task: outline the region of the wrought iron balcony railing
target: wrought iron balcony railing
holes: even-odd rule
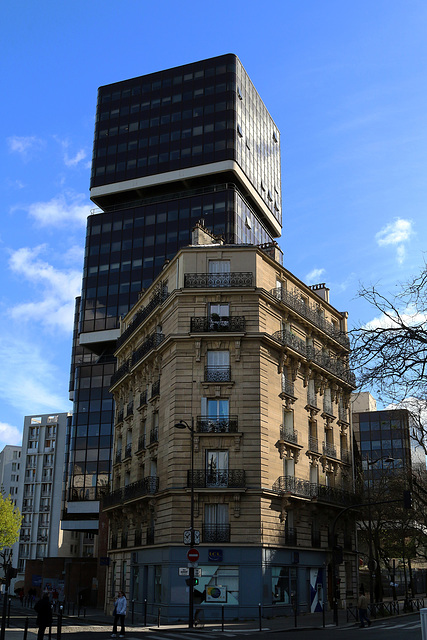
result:
[[[147,392],[145,389],[145,391],[140,393],[139,400],[139,406],[141,407],[147,404]]]
[[[122,459],[122,449],[118,449],[116,452],[114,460],[115,463],[120,463]]]
[[[160,333],[153,333],[147,338],[137,350],[132,353],[131,362],[133,366],[139,362],[144,356],[152,350],[156,348],[163,342],[165,338],[164,334]]]
[[[331,443],[325,442],[325,440],[322,444],[323,455],[328,456],[328,457],[337,458],[337,453],[336,446]]]
[[[168,296],[167,290],[163,287],[157,292],[146,306],[135,314],[132,322],[117,340],[117,348],[121,346],[127,339],[142,323],[154,309],[165,301]]]
[[[129,401],[127,405],[126,417],[133,415],[134,408],[134,404],[133,401]]]
[[[289,395],[287,396],[295,397],[294,394],[294,383],[290,381],[282,375],[282,394]]]
[[[184,274],[184,288],[217,288],[234,287],[238,288],[245,287],[253,287],[253,272],[230,272],[228,273],[190,273]]]
[[[308,449],[313,452],[318,453],[320,453],[320,449],[318,440],[317,438],[313,436],[309,436]]]
[[[151,399],[155,397],[160,394],[160,380],[158,380],[152,383],[151,395]]]
[[[146,434],[142,435],[138,438],[138,447],[137,451],[140,451],[145,450],[146,446],[146,440],[145,435]]]
[[[298,444],[298,431],[294,429],[295,430],[291,430],[283,427],[283,424],[280,429],[280,440],[291,443]]]
[[[125,411],[121,410],[117,412],[116,423],[117,424],[123,422],[124,416],[124,412]]]
[[[130,369],[130,361],[126,360],[112,375],[111,377],[110,386],[112,386],[122,378],[129,373]]]
[[[127,444],[124,451],[124,455],[123,460],[131,457],[132,453],[132,443],[128,443],[130,444]]]
[[[190,470],[187,473],[187,486],[191,488],[191,481],[193,478],[193,488],[243,488],[246,486],[245,475],[245,470],[194,470],[192,475]]]
[[[349,423],[348,409],[347,409],[343,407],[339,406],[338,411],[339,419],[340,421]]]
[[[226,417],[224,416],[197,416],[196,427],[197,432],[208,433],[234,433],[238,431],[238,415],[231,415]]]
[[[277,491],[279,494],[288,493],[292,495],[308,498],[316,498],[321,501],[339,505],[356,504],[360,501],[360,497],[351,491],[314,483],[292,476],[282,476],[277,479],[273,486],[273,491]]]
[[[190,324],[190,332],[245,332],[245,316],[220,316],[216,319],[209,317],[192,317]]]
[[[159,480],[157,476],[148,476],[140,480],[130,484],[125,487],[103,494],[103,508],[106,508],[121,504],[124,502],[155,493],[158,491],[159,484]]]
[[[230,542],[230,524],[202,524],[202,537],[204,543],[223,542]]]
[[[231,381],[231,370],[230,366],[218,366],[220,365],[210,366],[209,365],[205,367],[205,382],[226,382]]]
[[[352,387],[356,387],[355,375],[340,358],[330,356],[329,354],[315,348],[288,331],[278,331],[271,335],[276,340],[284,346],[292,349],[309,360],[346,382]]]
[[[350,349],[350,343],[347,335],[339,330],[330,322],[325,319],[319,307],[314,307],[306,303],[297,294],[287,291],[282,288],[275,288],[270,293],[278,300],[295,311],[300,315],[309,320],[316,326],[346,348]]]
[[[154,427],[156,428],[151,429],[150,434],[150,445],[158,442],[159,438],[159,434],[158,427]]]

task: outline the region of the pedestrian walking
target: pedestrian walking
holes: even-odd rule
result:
[[[46,592],[41,599],[35,604],[34,609],[37,613],[37,618],[36,623],[38,627],[38,631],[37,640],[43,640],[45,634],[46,628],[49,628],[52,624],[52,608],[49,600],[49,596]]]
[[[119,638],[123,638],[125,635],[125,626],[124,624],[127,607],[127,602],[126,597],[123,591],[119,591],[117,598],[115,602],[113,613],[114,617],[113,628],[111,636],[113,638],[117,636],[117,628],[119,621],[121,626]]]
[[[367,598],[362,588],[359,593],[358,606],[360,626],[362,628],[364,628],[366,622],[369,627],[372,623],[368,617],[368,603]]]

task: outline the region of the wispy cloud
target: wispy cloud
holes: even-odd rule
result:
[[[317,284],[322,276],[325,272],[325,268],[314,268],[313,270],[308,273],[305,277],[305,282],[308,284]]]
[[[418,326],[427,324],[427,314],[421,313],[416,309],[414,307],[408,306],[400,312],[400,318],[403,323],[408,326]],[[378,328],[390,328],[397,327],[399,323],[397,316],[387,316],[382,314],[367,322],[363,327],[370,330]]]
[[[33,248],[25,247],[13,252],[9,261],[10,268],[15,274],[36,285],[40,292],[40,298],[34,301],[24,302],[11,308],[10,313],[13,318],[22,322],[37,322],[49,329],[59,329],[68,333],[72,328],[75,297],[80,294],[81,272],[75,269],[70,269],[62,271],[56,268],[41,258],[42,254],[46,253],[49,248],[45,245],[40,245]]]
[[[44,202],[35,202],[24,208],[28,211],[29,215],[34,218],[40,226],[65,227],[69,227],[70,223],[79,226],[86,224],[86,220],[90,213],[91,207],[86,198],[83,194],[77,194],[70,192],[64,194],[60,194],[48,201]]]
[[[3,333],[0,338],[0,361],[2,365],[0,369],[0,397],[4,403],[11,405],[24,415],[35,413],[43,413],[70,409],[66,397],[66,391],[59,395],[56,390],[58,386],[58,372],[42,348],[33,341],[27,341],[11,334]],[[17,437],[16,427],[11,427],[13,439]],[[10,444],[11,438],[7,437]]]
[[[35,136],[12,136],[7,138],[9,149],[12,153],[17,153],[21,155],[24,159],[28,159],[28,158],[32,152],[37,151],[44,147],[45,144],[43,140]]]
[[[4,448],[4,446],[9,445],[21,445],[22,441],[22,430],[16,427],[4,422],[0,422],[0,450]]]
[[[66,139],[61,139],[54,135],[55,140],[59,143],[63,150],[63,158],[64,164],[68,167],[74,167],[87,158],[87,152],[83,149],[78,150],[74,155],[69,156],[70,141]]]
[[[403,264],[406,254],[406,250],[405,243],[409,242],[410,239],[414,232],[412,226],[412,221],[400,218],[398,218],[384,227],[374,236],[379,246],[395,246],[398,264]]]

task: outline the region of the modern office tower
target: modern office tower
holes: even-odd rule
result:
[[[186,534],[194,524],[200,573],[194,601],[204,609],[205,617],[219,618],[224,603],[226,617],[254,618],[261,602],[265,611],[292,615],[292,601],[296,598],[299,611],[321,611],[322,594],[331,601],[333,586],[331,562],[333,544],[341,547],[344,562],[338,566],[341,598],[348,601],[357,596],[355,523],[351,511],[332,528],[335,517],[355,500],[351,457],[350,394],[356,383],[348,365],[347,315],[331,307],[325,285],[306,286],[280,264],[277,246],[226,245],[197,224],[192,245],[181,249],[123,319],[116,352],[118,367],[110,382],[116,408],[112,486],[103,499],[104,512],[110,517],[109,551],[110,562],[106,607],[111,613],[113,593],[122,588],[136,603],[138,615],[146,598],[151,615],[161,606],[163,618],[183,620],[188,617],[187,556],[191,536]]]
[[[114,351],[119,332],[119,318],[127,312],[180,247],[190,244],[192,227],[202,218],[207,228],[230,243],[265,244],[281,234],[280,136],[277,128],[237,57],[229,54],[101,87],[98,93],[90,195],[98,209],[88,218],[81,300],[77,300],[72,362],[71,393],[74,403],[66,499],[62,528],[98,532],[99,496],[108,484],[111,472],[111,451],[113,428],[113,400],[108,390],[115,367]]]
[[[410,414],[408,410],[402,409],[377,410],[375,400],[368,392],[352,394],[352,410],[354,434],[360,458],[365,483],[374,484],[376,480],[380,481],[394,473],[401,476],[403,470],[410,473],[412,465],[410,429]]]
[[[23,517],[18,546],[18,567],[18,580],[24,579],[26,559],[40,559],[57,556],[61,538],[60,523],[64,468],[65,448],[67,424],[72,416],[67,413],[25,416],[24,422],[19,490],[17,503]]]

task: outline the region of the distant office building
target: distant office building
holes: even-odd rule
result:
[[[67,424],[72,416],[67,413],[52,414],[26,416],[24,422],[19,489],[17,503],[23,516],[19,540],[14,556],[18,558],[18,580],[23,580],[27,559],[42,559],[48,556],[54,557],[58,556],[58,549],[61,545],[62,539],[60,532],[61,505],[63,489],[65,448]]]
[[[362,467],[364,480],[371,483],[394,470],[405,470],[410,471],[412,463],[410,429],[410,412],[405,409],[398,409],[376,410],[376,400],[367,392],[352,394],[352,406],[353,428]]]
[[[180,248],[191,243],[191,230],[201,218],[212,233],[223,236],[227,243],[247,243],[257,245],[271,242],[280,235],[282,216],[279,131],[237,57],[229,54],[100,87],[98,93],[91,182],[91,199],[99,209],[88,218],[82,293],[76,304],[70,390],[74,402],[72,427],[70,432],[67,489],[62,525],[64,529],[97,533],[99,525],[99,499],[110,480],[114,409],[109,389],[116,364],[114,354],[119,333],[119,319],[137,302],[140,292],[149,287],[167,261],[171,260]]]

